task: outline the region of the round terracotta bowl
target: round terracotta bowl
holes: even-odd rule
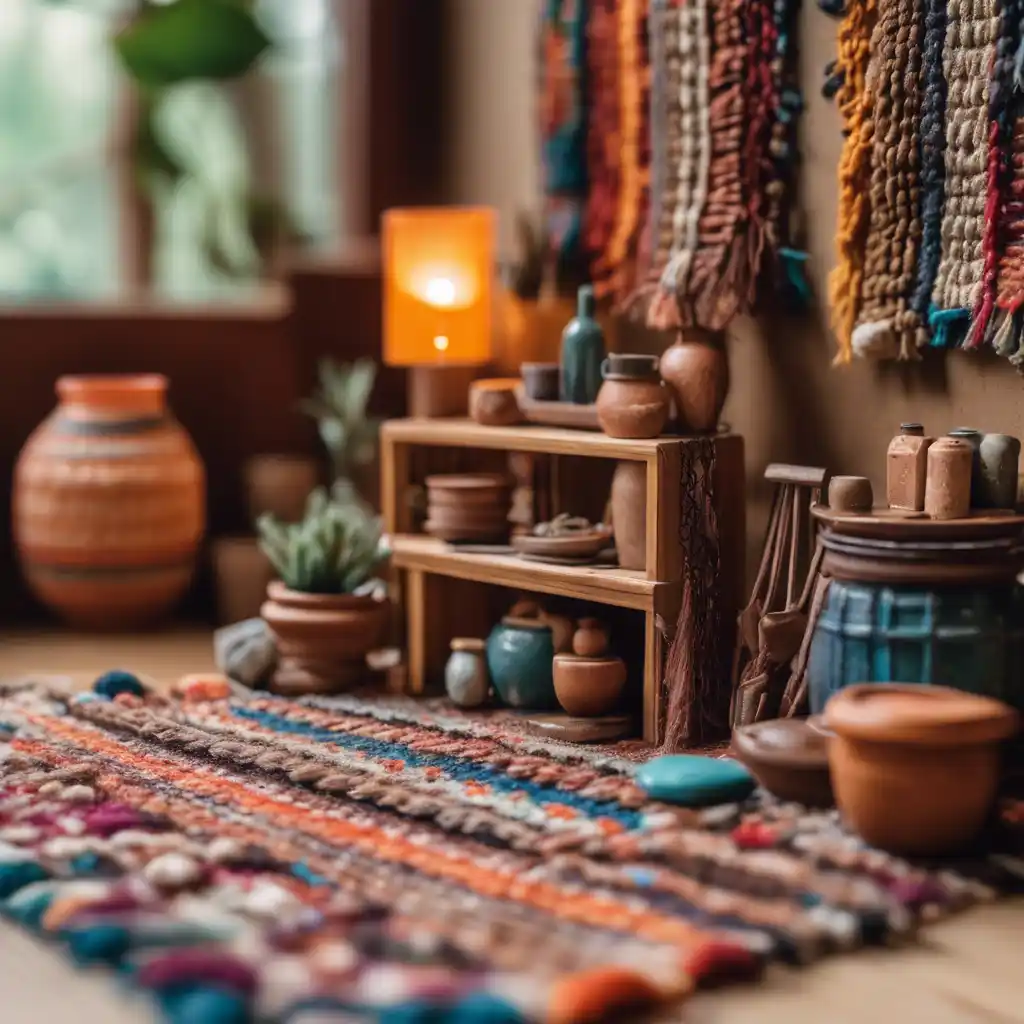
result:
[[[507,528],[507,510],[503,507],[469,506],[462,508],[455,506],[441,506],[429,505],[428,510],[428,519],[433,523],[446,528],[468,527],[473,528]]]
[[[615,657],[588,658],[570,654],[557,654],[553,661],[553,677],[556,696],[563,709],[570,715],[576,717],[595,717],[610,713],[618,705],[627,677],[626,667],[622,659]]]
[[[430,506],[450,505],[462,508],[470,505],[501,506],[507,510],[511,501],[512,482],[509,477],[499,474],[441,474],[427,477],[425,482]]]
[[[469,387],[469,414],[474,421],[482,425],[495,426],[513,425],[521,422],[522,417],[515,394],[515,390],[519,383],[519,378],[495,378],[474,381]]]
[[[1018,712],[998,701],[943,687],[893,684],[861,684],[845,688],[830,699],[824,711],[824,724],[835,733],[829,744],[829,760],[835,799],[845,821],[870,844],[897,854],[926,856],[952,853],[967,847],[983,828],[995,798],[999,780],[1000,744],[1019,730]]]
[[[390,603],[368,595],[334,594],[310,594],[291,590],[278,580],[267,587],[267,600],[259,612],[273,634],[279,654],[279,664],[272,682],[272,689],[287,694],[341,692],[360,682],[367,674],[366,655],[383,644],[390,617]]]
[[[810,719],[788,718],[763,721],[739,728],[732,734],[732,752],[754,775],[762,787],[780,800],[794,802],[813,807],[827,807],[833,804],[828,758],[829,732],[817,717]]]

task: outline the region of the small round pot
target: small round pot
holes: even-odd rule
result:
[[[521,374],[524,390],[528,398],[538,401],[557,401],[559,396],[560,372],[560,367],[557,362],[549,363],[528,363],[521,364]]]
[[[515,389],[519,382],[516,378],[478,379],[469,386],[469,414],[474,421],[482,425],[493,426],[505,426],[517,424],[523,419],[515,395]]]
[[[487,667],[496,692],[503,703],[513,708],[539,710],[547,710],[557,707],[552,674],[552,664],[555,652],[551,626],[538,620],[516,618],[508,616],[492,630],[487,642]]]
[[[273,634],[279,654],[279,662],[271,683],[272,691],[289,695],[337,693],[350,689],[364,679],[367,671],[366,654],[382,645],[390,618],[390,603],[370,596],[310,594],[293,591],[279,581],[273,581],[267,588],[268,599],[259,612]]]
[[[834,803],[828,761],[828,745],[830,734],[819,719],[785,718],[760,722],[739,728],[732,734],[732,753],[751,771],[762,787],[780,800],[794,802],[813,807],[828,807]]]
[[[680,430],[689,433],[704,433],[715,431],[729,388],[729,367],[723,334],[689,328],[680,332],[675,343],[662,354],[659,365],[661,374],[673,396]]]
[[[653,438],[661,434],[668,420],[670,401],[670,394],[662,385],[659,376],[637,378],[607,373],[597,397],[596,408],[598,421],[604,433],[611,437],[629,439]]]
[[[572,651],[580,657],[595,658],[604,656],[607,652],[609,640],[607,631],[601,622],[594,618],[582,618],[579,622],[572,639]]]
[[[947,854],[967,848],[982,830],[994,802],[999,779],[1000,743],[1016,733],[1020,725],[1016,711],[998,701],[943,687],[889,684],[862,684],[849,687],[834,696],[825,707],[824,724],[835,733],[829,744],[829,761],[836,802],[846,822],[870,844],[896,854],[924,856]]]
[[[829,507],[839,512],[866,512],[871,511],[873,504],[873,488],[869,479],[861,476],[833,476],[829,482],[828,495]]]
[[[614,657],[588,658],[570,654],[559,654],[553,658],[553,677],[556,696],[563,709],[572,717],[595,717],[605,715],[614,710],[620,699],[627,677],[626,667],[622,659]]]

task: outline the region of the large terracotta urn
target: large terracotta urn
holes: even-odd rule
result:
[[[391,604],[370,594],[314,594],[291,590],[281,581],[272,581],[267,588],[267,598],[260,613],[274,637],[279,655],[278,666],[272,680],[271,690],[285,695],[324,694],[343,692],[364,681],[368,672],[365,656],[384,642],[390,620]]]
[[[677,426],[685,433],[707,433],[715,431],[729,388],[729,370],[724,334],[693,328],[688,328],[678,333],[675,343],[668,348],[661,357],[659,366],[662,377],[672,394],[675,406]]]
[[[12,517],[15,544],[26,580],[36,597],[69,623],[83,628],[128,629],[150,624],[170,611],[189,586],[205,526],[205,474],[191,439],[171,413],[166,403],[167,380],[161,375],[65,376],[57,381],[58,408],[30,435],[15,468]]]

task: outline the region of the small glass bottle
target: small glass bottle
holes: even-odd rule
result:
[[[928,458],[928,450],[934,441],[934,437],[925,437],[923,425],[919,423],[903,423],[900,427],[900,433],[891,440],[887,453],[886,474],[887,485],[886,489],[887,503],[890,508],[917,511],[924,510],[924,505]]]

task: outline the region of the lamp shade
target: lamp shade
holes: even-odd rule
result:
[[[384,268],[384,363],[397,366],[477,365],[489,360],[491,349],[492,292],[495,261],[496,214],[491,208],[452,207],[448,208],[395,209],[385,212],[382,219],[382,241]]]

